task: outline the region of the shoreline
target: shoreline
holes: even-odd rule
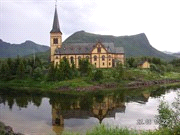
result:
[[[0,83],[1,88],[0,90],[6,89],[13,90],[23,91],[30,92],[40,92],[38,93],[45,92],[51,92],[55,93],[62,92],[71,92],[69,91],[76,92],[90,92],[102,90],[106,90],[121,89],[133,89],[144,88],[156,86],[162,86],[160,85],[166,86],[179,85],[180,87],[180,80],[178,79],[162,79],[160,80],[152,80],[146,81],[142,80],[136,81],[120,82],[120,83],[115,82],[107,83],[96,84],[87,86],[80,86],[80,85],[75,87],[67,86],[55,86],[55,88],[47,89],[43,87],[45,86],[39,87],[41,86],[37,87],[31,86],[33,87],[23,86],[19,86],[19,84],[18,83],[13,85],[13,86],[8,83],[1,86],[2,83]],[[53,86],[53,83],[52,84]]]
[[[0,134],[5,135],[25,135],[21,133],[16,133],[14,132],[12,127],[10,126],[5,125],[1,120],[0,123]]]

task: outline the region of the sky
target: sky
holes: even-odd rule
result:
[[[61,30],[63,34],[63,40],[78,31],[83,30],[90,33],[105,35],[123,36],[128,35],[135,35],[141,33],[145,33],[151,45],[158,50],[163,51],[180,52],[180,42],[179,38],[180,32],[180,21],[179,17],[180,15],[179,0],[57,0],[57,8],[60,25]],[[6,42],[18,44],[30,40],[36,43],[49,46],[50,44],[50,30],[52,29],[55,7],[55,0],[0,0],[0,39]]]

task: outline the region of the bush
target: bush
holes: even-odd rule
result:
[[[167,128],[173,132],[173,134],[180,134],[180,93],[179,91],[176,99],[175,97],[175,102],[172,103],[172,107],[170,107],[168,103],[163,101],[161,101],[161,102],[158,109],[159,115],[157,116],[157,120],[159,124],[159,127],[162,128]]]
[[[98,69],[97,69],[94,75],[94,79],[95,81],[99,81],[103,79],[103,74],[102,70]]]

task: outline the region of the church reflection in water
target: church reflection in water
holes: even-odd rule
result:
[[[163,95],[169,89],[163,89],[158,89],[134,90],[128,91],[126,90],[105,92],[99,91],[99,92],[79,93],[73,94],[51,93],[43,95],[42,93],[34,93],[12,92],[5,90],[0,92],[0,103],[8,105],[10,110],[12,110],[14,104],[18,106],[20,110],[23,108],[27,108],[32,102],[34,106],[41,107],[43,97],[44,98],[48,98],[51,109],[50,111],[52,115],[51,118],[53,119],[50,122],[52,126],[52,130],[57,134],[61,134],[66,129],[76,127],[74,128],[81,127],[85,122],[89,129],[89,123],[92,126],[97,123],[105,122],[105,118],[115,118],[117,113],[125,113],[127,103],[132,102],[137,102],[141,104],[146,104],[150,96],[153,97],[159,97]],[[96,122],[91,124],[90,122]]]
[[[128,98],[126,98],[122,95],[114,96],[115,95],[105,96],[99,95],[97,96],[93,96],[77,98],[67,100],[63,102],[62,101],[58,102],[57,103],[57,99],[56,102],[50,101],[52,105],[52,121],[53,131],[58,134],[60,134],[63,132],[64,128],[64,120],[67,119],[75,118],[76,119],[87,119],[91,117],[97,118],[100,124],[103,120],[105,118],[115,118],[116,113],[125,113],[126,105],[125,107],[125,102],[127,102]],[[145,103],[147,102],[150,95],[150,93],[142,93],[138,96],[134,96],[128,97],[132,100],[129,101],[136,101],[140,103]]]

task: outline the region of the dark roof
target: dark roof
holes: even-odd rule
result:
[[[57,11],[57,8],[55,8],[54,18],[52,30],[51,29],[50,33],[55,33],[60,32],[61,34],[59,23]]]
[[[70,43],[68,44],[63,44],[61,48],[57,48],[55,51],[55,54],[90,54],[92,50],[96,47],[96,44],[94,43]],[[109,53],[124,53],[124,51],[123,47],[114,47],[114,44],[112,43],[102,43],[102,45],[106,48]]]

